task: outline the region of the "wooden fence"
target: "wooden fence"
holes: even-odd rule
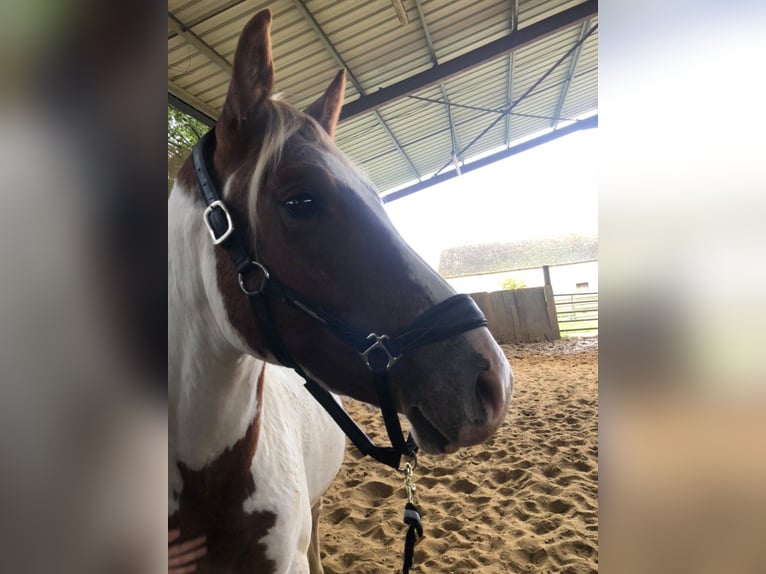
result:
[[[550,286],[470,294],[487,317],[489,330],[499,343],[533,342],[557,339],[561,338],[552,289]]]

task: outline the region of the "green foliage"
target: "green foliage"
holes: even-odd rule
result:
[[[196,142],[207,130],[207,126],[195,119],[168,105],[168,155],[188,152]]]
[[[523,279],[519,279],[512,277],[507,277],[502,284],[502,290],[510,290],[526,288],[526,283]]]
[[[203,123],[168,105],[168,191],[170,191],[176,173],[196,142],[209,129]]]

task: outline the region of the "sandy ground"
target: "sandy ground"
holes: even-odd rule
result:
[[[415,476],[426,536],[416,548],[416,572],[444,574],[546,572],[574,574],[598,572],[598,344],[595,338],[503,347],[515,371],[514,399],[506,422],[491,442],[445,457],[422,456]],[[401,554],[406,526],[400,521],[406,496],[400,475],[368,459],[361,459],[353,447],[348,447],[345,464],[326,496],[320,527],[323,561],[326,574],[372,574],[401,572]],[[376,442],[386,433],[378,414],[366,405],[346,399],[347,409]]]

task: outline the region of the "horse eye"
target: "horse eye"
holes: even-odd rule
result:
[[[296,218],[305,218],[319,214],[319,202],[310,195],[305,193],[303,193],[289,198],[283,204],[290,216]]]

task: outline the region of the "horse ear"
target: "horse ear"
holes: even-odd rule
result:
[[[340,70],[323,95],[305,109],[304,112],[315,119],[325,130],[333,138],[343,103],[345,89],[346,71]]]
[[[248,111],[255,108],[270,95],[274,82],[274,70],[273,66],[270,33],[272,18],[270,10],[266,9],[259,12],[247,23],[240,36],[234,58],[232,76],[222,113],[230,115],[230,119],[239,124],[247,119]]]

